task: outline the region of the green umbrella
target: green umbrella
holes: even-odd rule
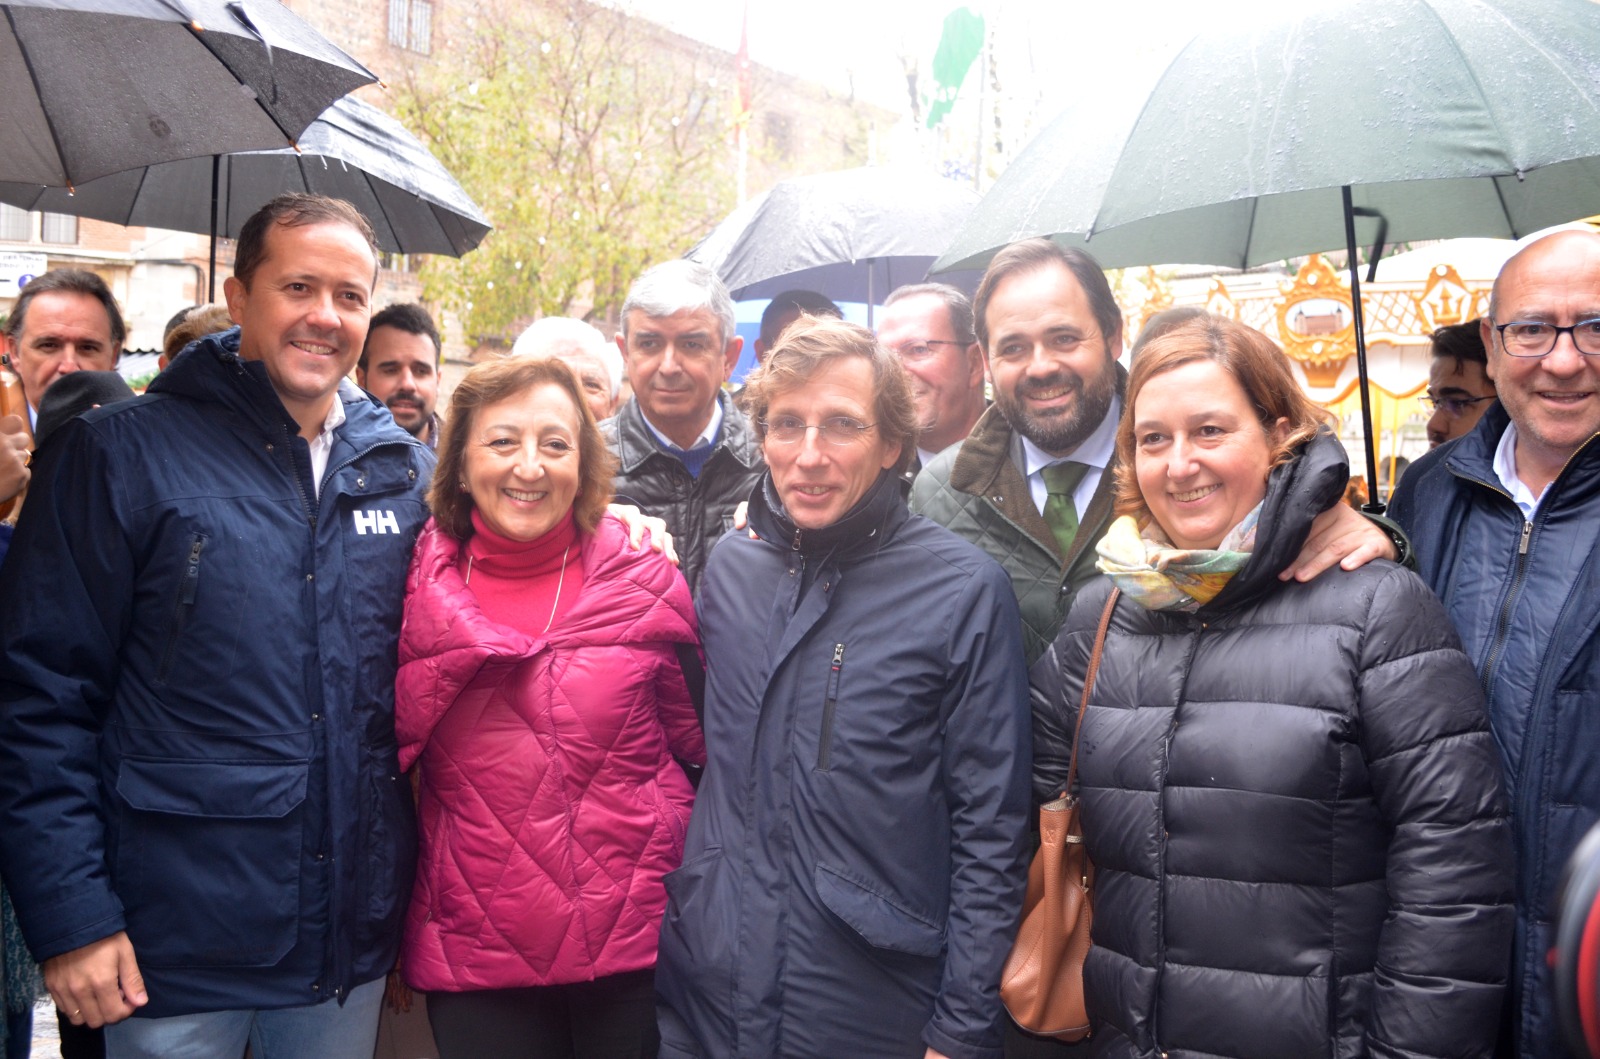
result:
[[[1515,237],[1600,211],[1600,6],[1587,0],[1309,0],[1198,34],[1136,89],[1096,92],[1062,114],[1015,160],[977,207],[933,270],[980,267],[1000,246],[1038,234],[1090,250],[1105,267],[1166,263],[1203,263],[1242,267],[1340,247],[1350,251],[1359,368],[1367,423],[1369,480],[1376,480],[1366,399],[1366,364],[1355,256],[1358,226],[1366,243],[1469,236]]]

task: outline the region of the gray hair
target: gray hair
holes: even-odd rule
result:
[[[927,282],[902,286],[895,289],[885,300],[883,307],[887,308],[902,300],[923,296],[934,296],[942,301],[946,309],[952,332],[960,343],[968,347],[977,341],[974,325],[974,311],[971,301],[960,289],[945,283]]]
[[[607,373],[613,399],[619,394],[624,368],[622,356],[614,343],[607,341],[603,333],[589,322],[567,317],[544,317],[534,322],[515,340],[508,355],[513,358],[527,357],[542,358],[556,355],[565,348],[574,347],[595,357]]]
[[[653,318],[668,317],[680,312],[709,310],[719,323],[721,344],[725,345],[736,335],[736,324],[732,300],[727,289],[716,273],[703,264],[685,259],[678,259],[659,264],[647,270],[632,285],[621,310],[623,335],[627,337],[630,312],[636,309]]]

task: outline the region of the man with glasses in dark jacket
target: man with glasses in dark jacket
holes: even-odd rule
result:
[[[346,202],[288,194],[265,206],[245,224],[225,297],[238,328],[202,339],[153,383],[146,397],[99,408],[64,426],[34,469],[31,494],[0,579],[0,862],[24,932],[58,1007],[76,1024],[105,1026],[111,1055],[172,1059],[242,1055],[370,1058],[385,974],[392,966],[415,861],[411,795],[398,770],[392,706],[397,640],[408,553],[424,519],[433,455],[346,378],[364,346],[378,262],[370,225]]]
[[[998,980],[1021,907],[1028,808],[1029,718],[1017,606],[1004,570],[974,547],[907,509],[900,477],[915,445],[915,411],[904,369],[864,328],[829,319],[803,319],[790,327],[742,395],[760,432],[769,470],[750,493],[749,535],[728,535],[713,550],[697,603],[708,676],[704,717],[709,760],[689,826],[683,868],[667,876],[668,901],[657,970],[663,1056],[707,1059],[845,1056],[999,1059],[1001,1036]]]
[[[1600,442],[1600,234],[1564,231],[1536,241],[1511,258],[1498,277],[1480,332],[1498,397],[1471,431],[1430,451],[1413,464],[1397,490],[1391,513],[1412,538],[1422,578],[1441,596],[1487,691],[1491,724],[1505,764],[1517,859],[1517,934],[1502,1054],[1533,1058],[1566,1054],[1553,1002],[1549,952],[1559,874],[1578,841],[1600,818],[1600,712],[1594,699],[1600,683]]]

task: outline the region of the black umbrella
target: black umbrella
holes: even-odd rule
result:
[[[968,186],[925,173],[872,166],[842,171],[787,179],[739,207],[684,256],[715,269],[736,299],[770,297],[790,288],[812,289],[837,300],[867,302],[869,309],[896,286],[922,281],[934,257],[946,247],[979,198]]]
[[[0,0],[0,179],[66,187],[129,168],[184,158],[289,145],[334,100],[377,78],[275,0]]]
[[[396,120],[362,101],[347,97],[336,101],[300,138],[300,150],[286,149],[183,160],[113,174],[68,190],[62,188],[0,183],[0,201],[26,209],[84,216],[119,224],[155,227],[212,235],[212,273],[217,236],[235,238],[250,215],[276,195],[292,190],[345,199],[371,220],[380,247],[391,252],[460,255],[476,247],[492,228],[485,216],[432,154]]]

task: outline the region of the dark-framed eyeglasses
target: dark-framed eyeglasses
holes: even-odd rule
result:
[[[1458,418],[1464,415],[1475,405],[1481,402],[1495,400],[1495,394],[1480,396],[1459,396],[1435,397],[1423,395],[1418,398],[1427,411],[1439,410],[1454,418]]]
[[[875,427],[876,423],[865,423],[848,416],[836,416],[828,418],[818,424],[808,424],[796,416],[780,415],[761,421],[765,437],[775,443],[787,445],[800,443],[809,431],[816,430],[822,440],[837,446],[847,446],[855,443],[869,430]]]
[[[1564,327],[1543,321],[1513,321],[1493,326],[1499,334],[1503,350],[1510,356],[1533,358],[1545,356],[1552,351],[1562,333],[1570,334],[1574,345],[1580,353],[1590,356],[1600,355],[1600,317],[1581,320],[1573,325]]]
[[[961,347],[965,344],[956,341],[927,339],[894,347],[893,351],[902,359],[909,361],[922,361],[934,356],[937,351],[934,347],[943,346],[950,346]]]

